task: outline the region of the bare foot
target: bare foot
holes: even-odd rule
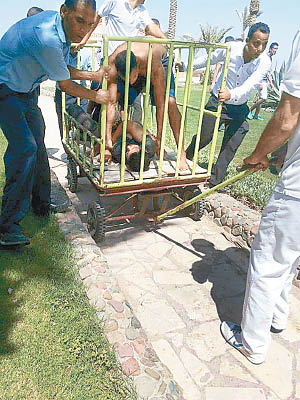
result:
[[[160,157],[160,151],[161,145],[160,140],[159,142],[156,138],[156,144],[155,142],[156,148],[155,152],[158,158]],[[164,150],[164,154],[163,159],[166,160],[167,160],[167,154],[166,150]]]
[[[181,154],[179,166],[179,170],[182,171],[189,170],[189,166],[186,159],[186,153],[183,151]]]

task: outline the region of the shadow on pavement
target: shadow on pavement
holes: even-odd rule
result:
[[[228,248],[224,250],[220,250],[216,249],[213,243],[204,239],[194,239],[191,244],[197,252],[201,252],[202,256],[200,260],[193,263],[191,270],[193,278],[201,285],[208,281],[212,283],[211,296],[216,305],[217,310],[220,320],[230,320],[239,324],[241,321],[244,296],[246,284],[246,274],[240,271],[237,265],[232,260],[232,250],[237,248]]]

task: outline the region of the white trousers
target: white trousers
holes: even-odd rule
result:
[[[271,338],[270,329],[271,325],[279,330],[286,327],[289,310],[288,296],[297,267],[300,256],[300,199],[274,192],[270,198],[268,203],[263,211],[262,217],[258,233],[254,240],[251,250],[243,312],[242,326],[242,338],[243,344],[247,351],[260,359],[264,360]]]

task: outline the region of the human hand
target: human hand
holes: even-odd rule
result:
[[[73,46],[72,45],[72,49],[76,52],[80,50],[81,48],[85,46],[86,42],[85,41],[81,41],[83,42],[78,43]]]
[[[104,154],[104,161],[108,163],[109,164],[111,164],[112,160],[112,155],[110,151],[111,150],[105,149]]]
[[[178,70],[179,71],[183,69],[183,65],[182,62],[176,62],[175,65],[175,70],[177,71]]]
[[[260,169],[264,171],[268,168],[270,163],[268,157],[265,155],[261,157],[254,156],[253,152],[250,156],[246,157],[243,161],[243,163],[256,171],[260,170]]]
[[[95,80],[101,83],[103,82],[103,79],[107,79],[105,80],[110,81],[111,79],[111,67],[109,66],[103,66],[97,71],[96,72],[97,76]]]
[[[109,98],[110,100],[109,93],[107,90],[100,89],[96,92],[95,93],[96,95],[95,102],[99,104],[105,104],[109,103]]]
[[[223,102],[229,100],[230,100],[231,96],[231,95],[228,89],[224,88],[225,89],[218,89],[218,101]]]

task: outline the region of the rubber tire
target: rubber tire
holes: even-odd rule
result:
[[[92,237],[95,241],[97,243],[103,242],[105,238],[105,229],[106,231],[105,223],[105,219],[106,215],[105,210],[100,201],[96,201],[94,202],[89,204],[88,207],[87,214],[87,218],[88,230]]]
[[[67,177],[69,190],[73,193],[75,193],[77,192],[78,184],[78,179],[77,168],[76,164],[72,159],[68,159],[67,168]]]
[[[196,202],[192,205],[184,209],[185,213],[186,216],[190,216],[194,221],[200,221],[203,215],[204,215],[205,205],[205,201],[204,199],[200,199],[200,200]],[[193,190],[185,190],[183,195],[184,201],[186,201],[200,194],[201,194],[201,190],[197,188]]]

